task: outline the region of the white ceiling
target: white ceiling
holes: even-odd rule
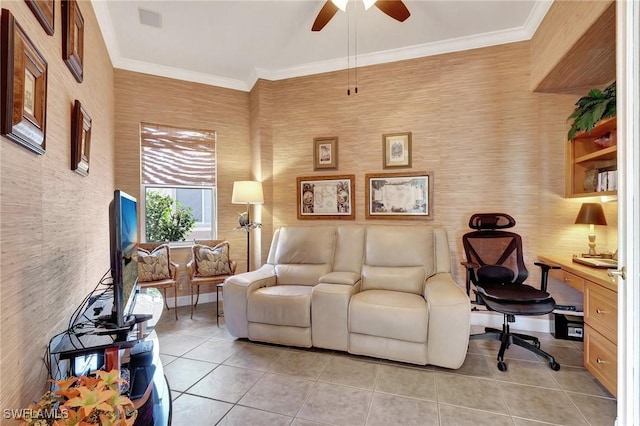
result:
[[[351,0],[347,12],[339,11],[321,32],[312,32],[310,28],[325,0],[202,0],[198,1],[184,0],[92,0],[93,5],[114,66],[123,69],[248,91],[259,78],[275,80],[347,68],[347,57],[353,68],[357,45],[357,66],[388,62],[530,39],[550,6],[552,0],[481,0],[461,1],[403,0],[412,15],[403,24],[387,16],[375,7],[365,10],[360,0]],[[140,24],[139,8],[161,15],[161,28]]]

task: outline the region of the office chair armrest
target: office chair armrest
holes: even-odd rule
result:
[[[472,262],[464,261],[459,263],[467,269],[476,269],[480,267],[480,265]]]
[[[539,266],[541,269],[541,283],[540,288],[541,290],[546,292],[547,291],[549,271],[552,269],[561,269],[559,266],[551,265],[541,262],[534,262],[534,265]]]
[[[460,264],[465,267],[466,271],[466,290],[467,296],[470,296],[471,284],[471,275],[473,270],[478,268],[481,266],[480,265],[472,262],[464,261]]]

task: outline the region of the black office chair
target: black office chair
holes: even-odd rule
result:
[[[553,356],[540,349],[539,339],[533,336],[510,332],[509,323],[515,322],[515,315],[542,315],[551,313],[555,307],[555,301],[546,290],[549,270],[559,268],[541,263],[534,263],[542,269],[540,290],[523,283],[529,275],[524,263],[521,236],[515,233],[501,230],[515,226],[514,218],[504,213],[473,214],[469,221],[469,227],[476,230],[463,235],[463,244],[467,261],[462,263],[466,269],[466,292],[470,295],[471,283],[475,284],[476,303],[485,305],[488,310],[502,313],[504,317],[502,330],[491,328],[485,328],[485,333],[471,335],[469,339],[492,339],[501,341],[501,346],[497,358],[499,371],[507,371],[507,365],[504,361],[504,354],[511,344],[518,345],[547,359],[552,370],[558,371],[560,367]]]

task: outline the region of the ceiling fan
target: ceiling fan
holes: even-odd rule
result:
[[[369,9],[373,5],[389,16],[401,22],[405,21],[410,15],[410,13],[402,0],[363,0],[366,9]],[[312,31],[319,31],[326,26],[326,25],[339,10],[345,11],[348,0],[326,0],[326,1],[322,8],[319,12],[312,26]]]

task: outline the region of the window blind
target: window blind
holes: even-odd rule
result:
[[[215,186],[216,182],[215,145],[217,132],[178,128],[164,125],[141,123],[141,168],[143,184],[177,186]]]

